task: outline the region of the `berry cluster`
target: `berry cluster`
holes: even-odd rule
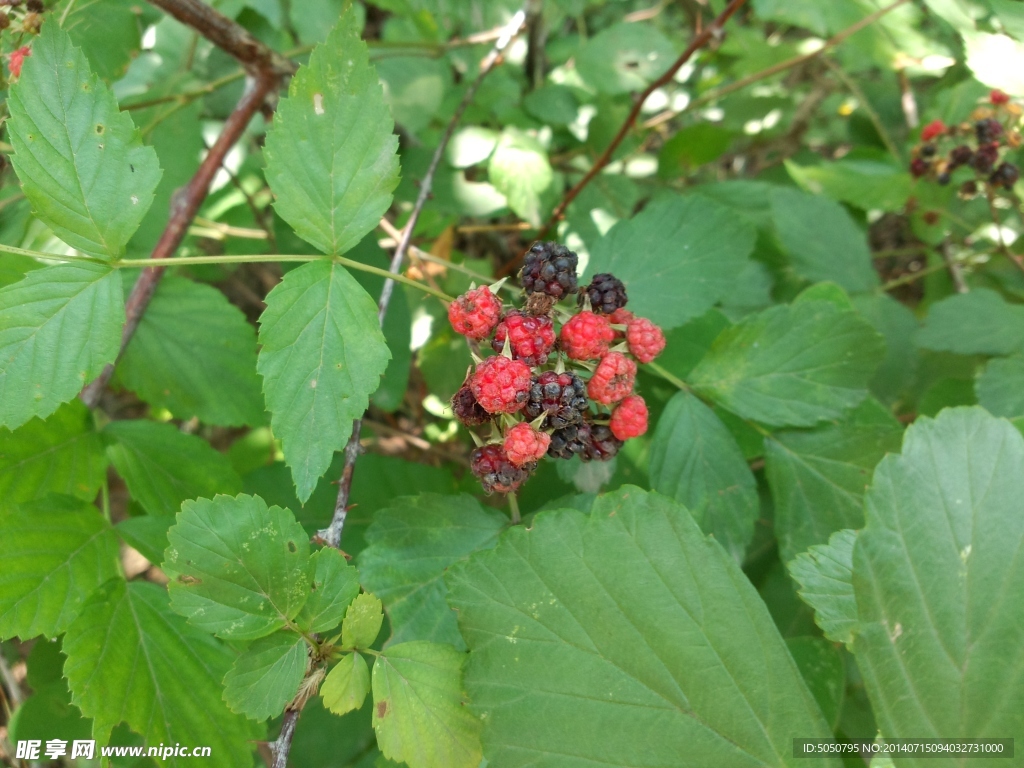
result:
[[[997,90],[991,92],[988,106],[977,109],[971,116],[971,122],[948,126],[940,120],[936,120],[923,127],[920,145],[914,148],[909,172],[916,178],[928,177],[943,185],[948,185],[957,169],[968,168],[974,177],[961,182],[960,194],[966,198],[974,197],[986,183],[992,193],[1002,190],[1012,190],[1019,178],[1018,166],[1001,158],[1005,149],[1017,150],[1022,144],[1021,134],[1016,128],[1022,112],[1020,106],[1011,102],[1007,94]]]
[[[625,285],[611,274],[596,274],[588,286],[578,287],[578,255],[557,243],[537,243],[529,250],[519,277],[526,297],[522,308],[503,307],[495,287],[473,288],[449,305],[451,327],[474,342],[489,340],[495,355],[477,361],[451,403],[456,417],[468,428],[490,424],[493,432],[486,444],[474,434],[479,446],[471,455],[471,468],[487,492],[511,493],[518,489],[545,455],[560,459],[607,460],[615,456],[625,440],[645,434],[649,415],[643,398],[634,392],[637,364],[651,362],[665,347],[665,337],[655,324],[626,310],[627,296]],[[559,301],[575,298],[575,307],[558,306]]]

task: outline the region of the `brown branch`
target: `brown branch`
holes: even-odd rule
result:
[[[300,713],[300,709],[288,709],[285,713],[282,722],[281,730],[277,739],[270,745],[274,758],[272,768],[287,768],[287,761],[298,720]]]
[[[719,35],[725,23],[736,13],[747,0],[732,0],[715,20],[696,35],[684,51],[670,67],[647,87],[634,101],[633,107],[609,144],[582,179],[565,194],[561,201],[535,238],[542,241],[552,230],[562,218],[567,208],[586,186],[603,170],[635,124],[645,101],[653,92],[669,83],[680,68],[698,51]],[[499,276],[510,274],[522,259],[523,253],[517,258],[505,265],[499,272]]]

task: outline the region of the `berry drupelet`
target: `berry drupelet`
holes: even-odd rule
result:
[[[619,401],[631,393],[634,386],[637,367],[635,362],[619,352],[609,352],[600,362],[588,384],[588,394],[593,401],[604,405],[608,405]]]
[[[551,242],[534,244],[526,255],[519,277],[521,285],[527,294],[534,293],[546,294],[557,301],[577,291],[578,281],[577,273],[578,255],[564,246]]]
[[[626,289],[621,280],[608,273],[602,273],[594,276],[591,282],[580,294],[580,304],[582,305],[585,298],[589,298],[592,310],[596,313],[610,315],[625,306],[628,300]]]
[[[581,378],[572,372],[561,372],[547,371],[534,378],[523,413],[525,419],[533,421],[546,413],[544,428],[559,429],[581,422],[585,411],[589,403],[586,393],[586,385]]]
[[[591,424],[589,438],[581,455],[582,461],[607,461],[614,457],[623,445],[623,441],[615,436],[609,426],[596,424]]]
[[[583,455],[591,441],[591,431],[590,424],[585,421],[555,430],[552,434],[547,453],[551,458],[566,459],[571,459],[574,455]]]

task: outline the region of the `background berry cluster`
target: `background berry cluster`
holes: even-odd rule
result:
[[[557,459],[608,460],[616,455],[625,440],[645,434],[649,412],[642,397],[634,392],[637,364],[651,362],[665,347],[664,335],[655,324],[624,309],[628,298],[624,284],[611,274],[596,274],[588,286],[578,288],[578,255],[555,242],[537,243],[529,251],[519,276],[525,297],[523,308],[505,307],[496,294],[500,286],[473,288],[453,301],[447,312],[453,328],[469,340],[476,364],[451,402],[455,415],[467,427],[491,426],[491,433],[484,438],[474,435],[479,444],[471,457],[471,468],[487,492],[512,493],[528,478],[544,455]],[[483,359],[478,355],[480,342],[488,342],[494,354]]]

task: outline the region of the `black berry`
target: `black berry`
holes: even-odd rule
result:
[[[451,401],[453,411],[460,422],[467,426],[477,426],[493,420],[493,415],[487,412],[477,401],[468,384],[464,384],[455,394]]]
[[[927,158],[931,158],[936,154],[937,150],[936,146],[933,144],[927,144],[921,147],[920,152],[921,156]]]
[[[590,438],[581,456],[583,461],[595,460],[600,461],[607,461],[614,457],[623,445],[623,441],[613,435],[609,426],[590,424]]]
[[[951,171],[956,168],[970,163],[974,153],[968,145],[959,145],[949,152],[949,167]]]
[[[486,493],[513,493],[530,475],[536,467],[536,461],[519,467],[511,463],[502,445],[496,444],[489,444],[474,450],[470,458],[471,471],[480,481]]]
[[[564,246],[553,242],[534,244],[527,254],[520,275],[520,281],[525,293],[541,293],[558,300],[577,291],[578,279],[577,274],[578,256]]]
[[[985,144],[996,141],[1003,134],[1003,127],[1000,122],[992,118],[987,118],[975,122],[975,131],[979,144]]]
[[[990,143],[979,146],[978,150],[974,154],[971,161],[971,165],[978,173],[987,175],[992,172],[998,157],[998,145],[994,143]]]
[[[1018,167],[1008,162],[1004,162],[995,169],[989,179],[991,184],[999,186],[1000,185],[1010,191],[1019,179],[1019,172]]]
[[[937,176],[937,184],[944,186],[949,184],[951,180],[951,176],[948,172],[944,172]]]
[[[918,157],[913,159],[910,164],[910,172],[914,178],[919,178],[928,174],[930,168],[930,164],[922,158]]]
[[[534,378],[523,413],[526,421],[532,421],[544,414],[548,414],[542,427],[557,430],[581,422],[589,401],[586,394],[586,386],[582,379],[573,372],[557,373],[553,371],[548,371]]]
[[[570,459],[575,455],[581,455],[587,450],[591,440],[590,425],[584,421],[554,431],[551,436],[551,440],[547,452],[551,458]]]
[[[589,297],[592,309],[595,313],[611,314],[616,310],[625,306],[627,302],[627,295],[625,286],[619,279],[608,273],[602,273],[594,276],[590,284],[585,288],[580,297],[581,305],[584,296]]]

